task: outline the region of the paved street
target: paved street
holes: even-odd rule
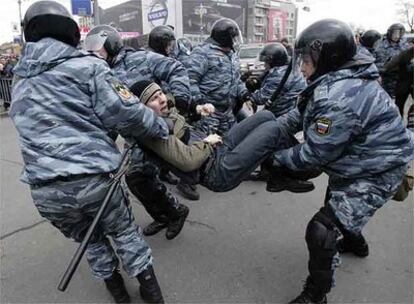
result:
[[[171,241],[166,240],[163,233],[146,239],[152,248],[156,263],[155,268],[167,303],[285,303],[300,293],[306,274],[307,253],[304,235],[307,222],[322,204],[327,178],[323,176],[315,180],[316,190],[306,194],[294,194],[286,192],[275,194],[266,192],[264,183],[246,182],[237,189],[225,194],[213,193],[200,187],[201,200],[197,202],[184,201],[191,209],[186,225],[179,237]],[[34,207],[27,186],[18,181],[22,163],[14,128],[9,118],[4,116],[0,118],[0,148],[1,180],[0,187],[1,209],[1,278],[0,303],[110,303],[111,299],[102,282],[92,277],[84,259],[67,290],[64,294],[55,288],[77,245],[63,237],[56,229],[41,218]],[[336,273],[337,287],[327,296],[330,303],[413,303],[413,194],[403,203],[391,202],[379,211],[366,227],[365,232],[371,251],[369,257],[362,259],[344,255],[341,266]],[[145,225],[151,221],[141,205],[134,200],[134,210],[138,224]],[[130,279],[125,283],[134,301],[140,301],[137,280]]]

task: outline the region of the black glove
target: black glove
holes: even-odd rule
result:
[[[259,89],[261,85],[260,81],[256,78],[254,77],[250,77],[246,80],[245,84],[247,89],[250,93],[252,93]]]

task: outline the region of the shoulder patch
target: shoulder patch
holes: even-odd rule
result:
[[[322,85],[315,88],[314,93],[314,100],[328,99],[328,91],[327,86],[323,85]]]
[[[117,80],[113,80],[112,83],[111,82],[113,88],[116,92],[122,99],[123,101],[127,103],[131,103],[135,102],[133,95],[127,87],[122,84],[118,81]]]
[[[322,136],[328,135],[330,132],[332,124],[332,122],[330,119],[326,118],[318,118],[315,123],[315,129],[316,133]]]

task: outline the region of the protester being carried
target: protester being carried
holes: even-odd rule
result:
[[[208,136],[203,132],[185,123],[185,119],[179,115],[174,107],[169,109],[166,96],[155,82],[141,81],[136,83],[131,87],[131,91],[138,96],[143,103],[168,121],[172,134],[168,140],[154,140],[144,141],[144,145],[149,154],[156,155],[155,159],[161,158],[171,166],[171,170],[178,176],[192,177],[196,183],[200,183],[214,192],[223,192],[232,190],[261,163],[267,159],[274,150],[290,147],[293,138],[280,128],[273,114],[268,111],[262,111],[244,120],[232,128],[224,138],[214,133]],[[269,163],[272,181],[283,184],[293,179],[282,169],[272,170]],[[314,189],[313,184],[307,181],[297,180],[296,192],[306,192]]]

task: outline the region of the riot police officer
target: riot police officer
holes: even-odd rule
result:
[[[24,165],[22,181],[29,184],[33,201],[41,216],[47,219],[67,237],[81,242],[103,200],[111,182],[110,173],[116,170],[121,161],[121,155],[114,140],[110,136],[110,131],[115,131],[135,142],[143,138],[168,138],[168,126],[145,106],[124,86],[115,78],[106,63],[92,54],[77,49],[80,35],[78,26],[64,6],[54,1],[39,1],[30,6],[25,15],[23,25],[26,44],[16,68],[11,110],[10,115],[19,134]],[[119,262],[117,256],[121,259],[123,268],[130,277],[137,277],[140,284],[140,292],[144,301],[162,303],[163,299],[152,265],[151,251],[135,223],[129,202],[123,186],[116,189],[86,250],[87,259],[94,275],[102,279],[117,303],[131,302],[118,268]],[[109,58],[113,55],[109,52],[101,56]]]
[[[196,123],[198,128],[202,129],[207,134],[212,134],[217,133],[223,135],[235,124],[236,120],[234,114],[243,102],[248,101],[249,94],[244,84],[240,79],[240,66],[235,50],[242,41],[241,33],[237,24],[232,20],[225,18],[217,20],[212,27],[210,37],[202,44],[196,47],[191,53],[189,61],[188,72],[190,80],[192,95],[196,102],[200,104],[207,103],[213,104],[216,109],[215,114],[203,118]]]
[[[359,46],[360,48],[364,48],[373,56],[375,50],[379,43],[382,36],[381,35],[378,31],[374,30],[366,30],[361,36],[359,42],[360,42]]]
[[[391,25],[388,29],[386,34],[379,44],[374,53],[374,56],[376,60],[375,63],[378,69],[382,72],[384,65],[393,57],[398,54],[403,50],[409,47],[407,41],[403,38],[405,31],[405,27],[401,24],[397,23]],[[382,75],[382,86],[391,97],[395,99],[395,90],[397,85],[398,79],[397,73],[388,73]]]
[[[288,112],[296,106],[296,100],[298,95],[306,86],[305,78],[299,74],[292,74],[283,85],[283,87],[278,97],[274,102],[270,102],[272,95],[281,83],[288,67],[289,61],[288,54],[284,46],[280,43],[272,43],[263,47],[259,54],[259,60],[265,64],[265,74],[261,82],[260,88],[256,92],[251,93],[250,100],[258,105],[266,105],[267,109],[271,111],[276,117],[278,117]]]
[[[301,93],[297,108],[278,119],[279,123],[293,132],[302,127],[305,133],[305,143],[275,153],[276,163],[294,170],[318,167],[328,174],[329,178],[324,207],[317,212],[307,225],[306,234],[306,242],[309,250],[308,277],[302,293],[290,303],[327,303],[326,295],[332,287],[334,269],[338,262],[338,252],[349,252],[361,257],[368,256],[368,246],[361,232],[364,226],[379,208],[392,198],[401,182],[406,170],[407,164],[414,156],[414,135],[406,129],[395,105],[378,83],[378,71],[370,58],[365,56],[356,56],[356,46],[353,34],[349,26],[339,20],[325,19],[312,24],[301,33],[296,42],[294,52],[294,63],[301,62],[300,69],[309,82],[308,87]],[[342,234],[343,238],[337,244],[337,238]]]

